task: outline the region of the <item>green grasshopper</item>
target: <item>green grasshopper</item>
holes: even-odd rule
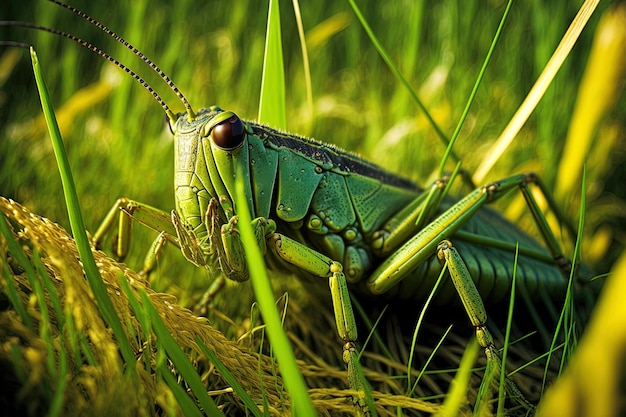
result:
[[[500,303],[510,295],[514,267],[521,301],[529,305],[536,299],[548,300],[553,306],[563,302],[570,287],[568,277],[573,276],[573,287],[589,301],[591,292],[585,288],[591,279],[590,274],[577,272],[563,254],[555,235],[548,225],[530,189],[535,184],[556,214],[558,207],[538,177],[531,173],[512,176],[477,188],[458,201],[447,197],[447,185],[454,178],[444,177],[425,190],[412,182],[341,149],[313,140],[240,119],[235,113],[215,106],[194,111],[180,91],[160,69],[130,44],[77,9],[52,0],[92,22],[135,52],[158,73],[182,101],[187,111],[175,115],[148,84],[126,67],[95,47],[69,34],[35,25],[28,25],[73,39],[111,61],[131,75],[150,91],[165,111],[175,142],[175,209],[169,213],[129,199],[119,199],[92,238],[96,247],[119,221],[116,255],[122,259],[128,251],[131,218],[159,232],[156,248],[168,241],[178,246],[186,259],[198,266],[220,271],[226,278],[241,282],[248,279],[244,248],[239,237],[237,214],[243,209],[236,204],[235,181],[242,181],[256,239],[270,266],[325,280],[329,283],[339,337],[343,340],[343,355],[351,388],[361,393],[368,388],[358,375],[357,328],[350,297],[350,291],[397,300],[422,300],[430,292],[442,270],[447,270],[491,367],[497,370],[502,366],[493,338],[487,328],[487,315],[484,302]],[[495,211],[484,206],[515,190],[521,190],[546,245],[539,244]],[[513,383],[507,380],[507,392],[524,407],[530,407]],[[355,399],[360,410],[368,410],[366,395],[358,393]]]

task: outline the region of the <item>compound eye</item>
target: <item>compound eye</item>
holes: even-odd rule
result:
[[[211,129],[211,136],[214,143],[219,147],[223,149],[233,149],[238,147],[243,143],[245,136],[245,128],[243,123],[238,116],[234,115],[215,126]]]

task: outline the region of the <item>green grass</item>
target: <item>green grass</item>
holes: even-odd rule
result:
[[[339,145],[424,184],[437,169],[446,145],[380,57],[347,3],[301,4],[304,29],[308,37],[313,108],[309,107],[300,47],[291,4],[282,1],[281,10],[285,72],[287,129]],[[94,231],[116,197],[125,196],[168,210],[173,207],[173,151],[160,108],[130,78],[77,45],[46,34],[14,29],[2,32],[2,39],[27,41],[34,45],[42,62],[70,159],[87,230]],[[255,2],[227,4],[136,2],[123,14],[99,4],[72,2],[122,35],[158,63],[174,79],[195,108],[216,104],[235,111],[243,118],[253,119],[258,115],[268,4]],[[456,128],[505,7],[498,3],[445,1],[423,6],[409,2],[386,5],[359,5],[372,30],[448,138]],[[497,137],[544,66],[576,10],[575,6],[534,4],[515,3],[454,150],[470,172],[480,164],[490,143]],[[5,49],[1,69],[11,71],[2,89],[0,123],[0,194],[15,199],[33,211],[69,227],[56,165],[50,151],[26,53],[11,62],[15,50]],[[488,177],[493,180],[529,169],[539,173],[555,189],[560,157],[600,9],[520,137]],[[615,179],[625,160],[608,146],[624,126],[623,113],[609,112],[595,137],[602,154],[590,156],[586,210],[588,262],[608,258],[597,270],[606,272],[620,249],[607,249],[609,241],[620,248],[619,214],[624,208],[624,196]],[[5,18],[28,20],[64,29],[105,47],[123,62],[139,69],[175,110],[183,110],[172,94],[132,56],[88,24],[43,0],[26,9],[10,2]],[[166,249],[158,264],[157,279],[151,287],[178,296],[180,304],[191,306],[214,277],[186,263],[175,249]],[[216,300],[216,308],[239,323],[247,318],[251,301],[248,284],[228,287],[221,300]],[[134,249],[126,262],[137,270],[153,235],[137,227],[134,234]],[[307,286],[275,281],[278,292],[287,289],[306,305]],[[577,217],[576,186],[561,199],[570,219]],[[237,340],[245,329],[216,320],[228,339]],[[328,352],[341,351],[334,332],[330,332]],[[506,204],[510,216],[517,222],[516,204]],[[607,227],[617,231],[607,238]]]
[[[354,151],[375,162],[404,173],[423,184],[436,169],[445,149],[409,96],[378,55],[346,3],[328,5],[303,5],[302,14],[306,31],[316,42],[309,46],[315,110],[312,117],[307,107],[301,55],[290,4],[282,4],[287,94],[287,126],[290,131],[306,134]],[[80,168],[82,178],[98,178],[105,172],[107,181],[83,181],[76,184],[87,215],[87,229],[94,230],[113,198],[124,195],[166,209],[173,206],[171,175],[173,163],[171,142],[163,128],[161,111],[131,78],[77,45],[43,33],[12,29],[2,39],[26,40],[36,46],[45,69],[73,166]],[[259,3],[212,6],[178,2],[174,6],[154,2],[116,15],[98,5],[83,8],[135,43],[176,81],[195,107],[217,104],[251,120],[258,114],[267,8]],[[429,7],[398,5],[363,11],[373,30],[394,61],[420,95],[441,129],[451,137],[504,9],[466,2],[461,8],[445,1]],[[479,165],[487,148],[503,128],[541,70],[575,12],[575,6],[558,5],[544,11],[545,4],[532,7],[515,5],[455,149],[470,172]],[[60,193],[60,182],[49,174],[56,164],[46,151],[43,126],[32,122],[41,119],[33,88],[26,57],[21,57],[5,91],[2,117],[3,137],[2,194],[16,199],[39,212],[68,226],[64,206],[36,203],[56,199]],[[594,18],[513,149],[508,152],[489,178],[494,179],[529,169],[539,172],[553,189],[559,159],[593,33],[598,17]],[[141,72],[176,110],[182,109],[170,92],[126,51],[68,12],[42,1],[33,3],[33,9],[8,8],[12,19],[32,20],[70,31],[99,44]],[[594,190],[599,208],[590,201],[589,216],[618,212],[619,203]],[[590,173],[590,178],[606,178],[622,161],[616,160],[601,173]],[[82,89],[97,86],[102,89],[85,98],[76,93]],[[110,90],[110,82],[125,86]],[[407,33],[416,40],[406,45]],[[62,106],[72,97],[72,106]],[[592,170],[601,170],[597,162]],[[519,47],[531,43],[533,48]]]
[[[405,173],[423,185],[437,167],[445,148],[409,96],[378,55],[347,5],[341,3],[328,6],[303,5],[302,13],[305,27],[315,43],[309,46],[315,110],[311,115],[307,106],[301,55],[289,3],[282,5],[287,94],[287,126],[290,131],[307,134],[354,151],[373,161]],[[44,66],[70,152],[72,166],[80,167],[83,178],[96,178],[106,172],[107,181],[84,181],[76,184],[87,213],[87,228],[94,231],[112,199],[124,195],[161,208],[173,207],[171,142],[163,129],[161,112],[149,96],[127,76],[79,46],[46,34],[13,29],[2,38],[25,40],[36,46]],[[217,104],[251,120],[258,116],[267,7],[258,3],[214,6],[179,2],[174,6],[154,2],[116,15],[96,4],[84,8],[139,46],[173,78],[195,107]],[[466,2],[459,10],[453,3],[439,2],[431,7],[388,6],[363,10],[374,32],[425,103],[442,130],[451,137],[504,9]],[[575,6],[558,5],[544,11],[545,5],[515,6],[455,149],[470,172],[479,165],[487,148],[504,127],[547,60],[574,13]],[[8,129],[0,149],[4,157],[1,191],[67,226],[65,207],[36,202],[54,200],[60,193],[60,182],[49,175],[55,164],[45,149],[43,125],[31,123],[41,119],[33,90],[26,57],[21,57],[5,91],[1,126]],[[597,17],[595,17],[514,148],[507,153],[489,178],[496,179],[512,173],[531,169],[540,173],[552,189],[571,114]],[[42,1],[33,3],[32,11],[21,8],[8,9],[11,18],[35,21],[71,31],[98,44],[141,71],[175,109],[182,110],[171,93],[126,51],[68,12]],[[594,190],[599,207],[589,206],[589,216],[618,213],[619,203]],[[591,179],[609,177],[622,162],[618,159],[605,168],[594,162]],[[78,90],[99,86],[88,98],[78,95]],[[413,43],[405,44],[406,34],[416,38]],[[111,92],[111,83],[122,83]],[[73,105],[63,106],[71,96]],[[549,25],[543,16],[552,15]],[[519,47],[531,43],[533,48]]]

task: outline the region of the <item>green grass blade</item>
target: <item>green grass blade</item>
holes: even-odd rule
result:
[[[224,379],[233,389],[246,406],[247,410],[251,412],[255,416],[259,417],[264,416],[252,399],[230,371],[228,369],[211,350],[207,348],[200,338],[196,338],[196,342],[202,351],[215,366]]]
[[[507,321],[505,332],[504,346],[502,353],[502,365],[500,371],[499,389],[498,394],[497,415],[500,416],[504,415],[504,403],[506,391],[505,389],[506,371],[506,364],[510,342],[511,332],[511,328],[513,321],[513,313],[515,301],[516,283],[518,261],[519,249],[520,248],[516,247],[513,269],[511,288]]]
[[[191,417],[201,417],[204,415],[184,389],[179,384],[174,376],[168,368],[162,362],[157,368],[158,375],[162,378],[170,389],[179,406],[183,412],[183,415]],[[218,414],[206,414],[209,415],[224,415],[217,409]]]
[[[470,110],[471,106],[474,101],[480,85],[483,79],[497,43],[500,38],[506,20],[514,0],[509,0],[497,30],[479,73],[458,123],[441,160],[439,171],[442,176],[445,170],[445,165],[449,157],[455,143],[459,135]]]
[[[353,306],[357,311],[366,328],[369,329],[369,333],[362,346],[359,355],[359,360],[371,340],[381,351],[383,355],[388,358],[393,357],[379,333],[377,328],[380,321],[387,310],[387,304],[379,314],[375,322],[373,324],[368,316],[366,311],[358,300],[356,299],[351,300]]]
[[[36,280],[36,273],[19,243],[15,239],[8,225],[6,218],[3,213],[0,222],[0,233],[3,235],[9,251],[17,262],[24,270],[27,276],[30,281]],[[31,329],[34,329],[34,324],[32,318],[27,312],[19,297],[10,271],[8,271],[9,266],[3,263],[3,272],[7,281],[7,294],[13,306],[24,324]]]
[[[438,288],[441,283],[446,271],[446,268],[442,268],[441,272],[422,309],[418,318],[413,335],[411,346],[411,350],[408,361],[407,366],[407,387],[411,387],[411,370],[414,357],[416,342],[417,344],[417,336],[422,324],[426,312],[436,293]]]
[[[467,389],[469,384],[469,380],[473,370],[473,365],[480,351],[480,347],[476,339],[472,339],[469,345],[465,350],[460,363],[459,369],[452,382],[441,410],[436,417],[451,417],[460,415],[462,405],[466,399]]]
[[[65,345],[61,343],[58,351],[56,360],[59,362],[58,367],[56,383],[54,387],[54,392],[49,411],[48,416],[53,417],[63,415],[65,411],[63,408],[65,399],[66,390],[70,381],[67,377],[68,369],[68,354],[65,348]]]
[[[354,0],[348,0],[349,3],[368,36],[382,58],[396,78],[397,78],[406,89],[413,100],[424,114],[439,137],[447,147],[449,142],[447,137],[435,121],[426,107],[419,98],[414,90],[408,81],[400,71],[375,35],[373,31]],[[461,159],[450,150],[450,153],[457,161]]]
[[[33,258],[33,262],[38,274],[41,279],[41,283],[46,292],[54,311],[57,322],[56,327],[62,332],[64,331],[65,319],[59,295],[54,286],[44,264],[42,262],[38,252],[35,252]]]
[[[573,349],[571,338],[571,329],[567,328],[567,323],[574,323],[575,321],[571,311],[573,304],[573,285],[575,277],[576,268],[573,267],[570,272],[566,294],[561,312],[554,334],[550,350],[550,355],[554,350],[557,344],[561,328],[564,328],[563,332],[564,334],[563,361],[572,353]],[[578,233],[576,239],[572,261],[573,266],[580,258],[584,221],[586,206],[586,166],[583,165],[580,206],[579,213]],[[546,377],[548,373],[548,369],[551,358],[551,354],[546,362],[542,384],[541,391],[544,392],[547,382]]]
[[[18,344],[13,343],[9,345],[11,350],[11,364],[13,364],[15,375],[18,380],[19,381],[24,384],[28,381],[29,376],[25,366],[24,361],[20,352]]]
[[[195,396],[207,415],[219,416],[224,414],[217,407],[212,398],[208,396],[206,389],[199,376],[188,358],[169,331],[145,292],[141,292],[141,297],[142,307],[149,317],[154,333],[165,351],[167,355]],[[128,284],[122,279],[122,284],[128,292],[129,298],[132,297]],[[170,373],[168,369],[165,373]]]
[[[113,330],[119,344],[120,350],[125,361],[130,364],[134,362],[134,356],[130,342],[123,330],[120,320],[115,311],[93,257],[80,210],[80,206],[69,163],[63,144],[61,135],[52,106],[48,90],[43,77],[43,72],[36,54],[33,48],[30,49],[32,63],[43,111],[51,137],[60,175],[62,180],[64,193],[71,227],[86,275],[104,319]]]
[[[280,371],[283,377],[286,388],[290,396],[294,413],[300,416],[315,416],[317,413],[308,394],[304,379],[298,368],[293,350],[286,334],[282,326],[281,318],[277,310],[271,285],[264,262],[263,257],[257,245],[255,236],[251,226],[251,218],[246,199],[242,175],[238,175],[236,182],[237,197],[236,205],[241,208],[238,210],[239,220],[238,224],[239,230],[246,254],[246,261],[250,275],[250,279],[261,314],[264,320],[272,349],[280,367]]]
[[[425,375],[430,364],[435,357],[441,346],[448,335],[451,331],[453,327],[452,323],[440,338],[436,345],[432,350],[432,351],[424,363],[423,362],[422,368],[408,394],[408,396],[412,397],[423,375]]]
[[[279,8],[279,0],[270,0],[268,16],[264,59],[258,120],[261,122],[282,129],[286,129],[285,82]]]

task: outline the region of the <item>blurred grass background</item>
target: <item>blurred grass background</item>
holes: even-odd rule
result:
[[[445,148],[409,96],[380,59],[346,2],[309,2],[300,4],[311,64],[313,108],[307,104],[301,56],[291,2],[281,2],[283,44],[285,56],[289,130],[342,146],[425,185],[436,169]],[[89,231],[94,231],[116,198],[124,196],[167,210],[173,208],[173,148],[161,109],[130,77],[82,47],[52,35],[23,29],[2,28],[0,39],[29,42],[37,49],[56,108]],[[73,4],[125,37],[152,59],[176,82],[195,108],[216,104],[237,112],[242,118],[254,119],[257,115],[267,11],[266,2],[139,1],[114,7],[108,4],[75,0]],[[501,17],[505,2],[495,1],[369,3],[360,5],[373,30],[419,94],[444,132],[452,134]],[[536,1],[516,3],[455,149],[469,172],[476,168],[538,76],[576,12],[578,4],[552,4]],[[68,227],[57,170],[42,118],[27,51],[7,48],[0,51],[0,195],[15,199],[33,211]],[[624,145],[625,105],[620,84],[615,83],[616,102],[593,130],[596,145],[588,160],[587,228],[583,259],[605,273],[622,250],[625,238]],[[552,190],[558,187],[557,172],[593,38],[601,15],[610,3],[602,4],[517,141],[488,177],[493,180],[531,169],[540,174]],[[173,95],[140,61],[88,23],[46,1],[9,1],[3,9],[1,19],[25,20],[67,31],[102,47],[145,77],[175,110],[183,111]],[[207,272],[192,267],[173,249],[160,258],[154,289],[177,295],[182,305],[192,305],[213,279]],[[139,269],[146,249],[155,236],[136,226],[133,251],[126,262]],[[577,218],[577,181],[573,189],[565,191],[559,200],[571,219]],[[229,289],[248,295],[247,284]],[[224,303],[228,314],[242,308]],[[507,213],[517,222],[517,208]],[[578,170],[568,175],[580,177]]]
[[[339,145],[424,184],[434,171],[445,148],[407,94],[380,59],[346,2],[306,3],[301,5],[311,64],[313,109],[307,105],[301,56],[291,3],[281,2],[286,74],[289,130]],[[172,177],[173,168],[172,145],[159,107],[131,78],[82,47],[55,36],[24,29],[2,28],[2,39],[33,43],[44,67],[70,157],[79,178],[77,182],[89,228],[93,231],[116,197],[126,196],[167,210],[173,206]],[[114,10],[102,4],[76,1],[74,5],[82,8],[131,41],[166,71],[196,108],[216,104],[235,111],[243,118],[253,119],[257,116],[267,5],[257,2],[138,2]],[[408,1],[382,5],[363,5],[365,17],[447,135],[454,129],[503,11],[504,2],[437,2],[425,4]],[[515,5],[455,150],[470,172],[477,167],[491,143],[502,130],[544,66],[578,8],[576,4],[547,4],[534,2]],[[66,225],[65,207],[59,203],[60,185],[39,109],[26,51],[3,48],[0,129],[0,193],[23,203],[35,211]],[[488,177],[492,180],[530,169],[538,172],[552,189],[584,68],[599,17],[608,4],[602,4],[520,137]],[[619,177],[624,171],[623,96],[595,131],[598,154],[589,158],[588,219],[592,235],[604,224],[615,233],[589,245],[592,264],[603,259],[600,270],[606,270],[623,246],[624,194]],[[3,11],[2,19],[25,20],[65,30],[104,48],[144,76],[176,111],[183,110],[175,98],[143,64],[98,30],[67,11],[44,1],[28,1],[29,8],[23,2],[9,1]],[[565,200],[569,217],[576,217],[576,204],[569,204],[578,184]],[[578,178],[579,172],[568,173]]]

